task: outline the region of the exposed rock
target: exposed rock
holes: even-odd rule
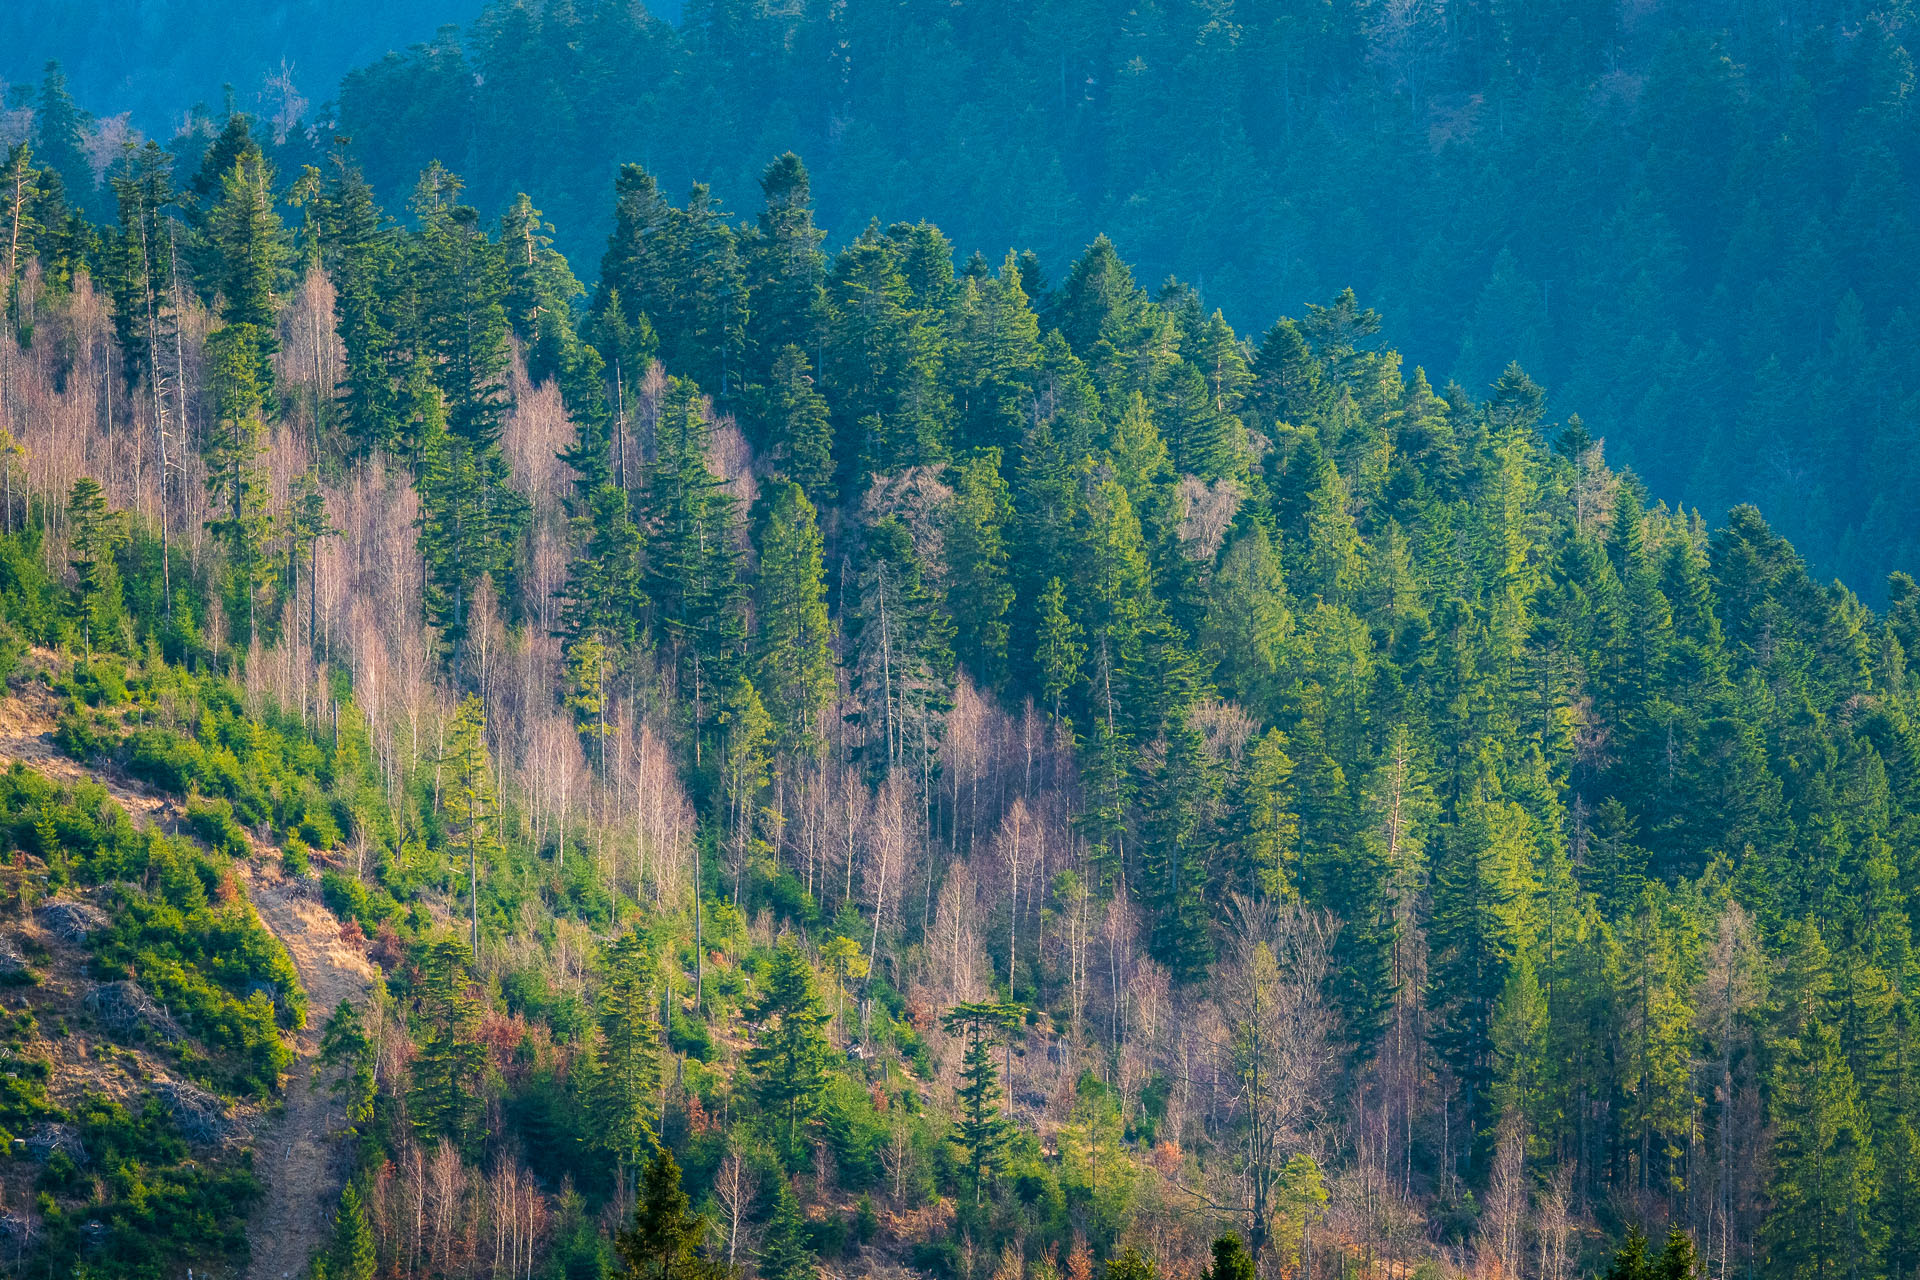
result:
[[[29,963],[16,938],[9,934],[0,933],[0,981],[23,977],[29,973]]]

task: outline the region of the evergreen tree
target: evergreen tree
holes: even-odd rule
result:
[[[588,1104],[595,1144],[615,1158],[623,1181],[627,1170],[638,1167],[657,1141],[651,1117],[657,1112],[660,1071],[658,1030],[654,1019],[655,961],[640,933],[630,931],[605,946],[601,957],[601,983],[594,1002],[599,1033],[595,1068],[590,1079]]]
[[[903,762],[921,768],[931,762],[938,729],[938,715],[947,706],[952,670],[949,622],[925,582],[923,568],[906,527],[895,517],[886,517],[867,530],[865,553],[856,578],[857,594],[848,633],[851,664],[852,719],[862,730],[865,754],[876,772]]]
[[[1783,1047],[1771,1112],[1776,1131],[1768,1197],[1771,1206],[1762,1232],[1762,1270],[1766,1276],[1788,1278],[1876,1275],[1887,1238],[1874,1207],[1880,1184],[1868,1122],[1836,1032],[1815,1020]]]
[[[632,1222],[616,1235],[615,1246],[624,1280],[728,1280],[733,1270],[707,1254],[706,1245],[711,1226],[705,1217],[691,1212],[689,1200],[681,1185],[681,1172],[669,1148],[658,1146],[642,1177]]]
[[[473,1150],[481,1136],[477,1126],[485,1099],[480,1091],[487,1065],[486,1047],[478,1040],[481,1012],[479,1001],[470,993],[466,969],[471,953],[449,938],[426,942],[416,960],[419,971],[418,1002],[426,1032],[410,1065],[411,1085],[408,1095],[408,1113],[416,1130],[427,1140],[445,1138],[461,1150]]]
[[[1510,977],[1515,957],[1531,943],[1533,881],[1529,849],[1530,823],[1522,808],[1511,801],[1474,797],[1465,803],[1435,865],[1430,942],[1432,953],[1429,998],[1435,1013],[1434,1046],[1463,1089],[1469,1135],[1485,1133],[1491,1127],[1494,1011]]]
[[[1011,1034],[1022,1012],[1017,1006],[989,1002],[957,1005],[943,1016],[943,1025],[949,1034],[964,1034],[967,1041],[957,1098],[961,1111],[953,1126],[952,1141],[963,1151],[972,1184],[976,1208],[981,1202],[985,1183],[996,1176],[1002,1166],[1012,1123],[1000,1114],[999,1103],[1002,1092],[992,1048]]]
[[[1013,516],[1010,491],[1002,475],[1000,449],[990,448],[969,459],[959,470],[948,512],[945,541],[948,614],[953,619],[955,652],[984,686],[995,687],[1005,678],[1009,635],[1007,616],[1015,597],[1008,578],[1009,554],[1005,537]]]
[[[71,564],[77,580],[73,611],[89,655],[96,636],[104,640],[114,638],[125,610],[121,582],[114,551],[126,538],[124,515],[110,508],[101,485],[85,475],[74,482],[69,494],[66,513],[70,530]]]
[[[1142,791],[1141,876],[1135,887],[1151,914],[1151,951],[1177,981],[1189,982],[1204,979],[1213,954],[1206,897],[1210,857],[1218,841],[1220,781],[1197,729],[1184,719],[1169,730],[1163,760]]]
[[[473,955],[479,955],[479,883],[482,864],[490,868],[500,852],[499,813],[492,763],[486,741],[487,721],[484,707],[478,695],[469,695],[459,704],[448,727],[441,762],[445,784],[443,799],[450,844],[466,856],[470,909],[470,944]]]
[[[643,506],[648,539],[647,588],[655,618],[698,732],[704,732],[719,710],[717,693],[730,686],[746,655],[744,590],[733,540],[736,504],[712,471],[708,453],[711,427],[705,403],[692,383],[671,379],[656,431],[656,456],[649,468]]]
[[[221,176],[221,197],[210,218],[208,233],[219,267],[213,281],[221,317],[229,327],[247,326],[264,371],[276,347],[276,289],[286,256],[284,234],[272,188],[273,172],[257,146],[244,150]],[[263,385],[271,387],[270,371],[263,379]]]
[[[1297,900],[1299,889],[1299,818],[1293,807],[1290,782],[1294,767],[1285,734],[1271,728],[1250,747],[1241,783],[1235,826],[1242,842],[1244,867],[1241,880],[1250,895],[1284,902]]]
[[[801,347],[788,345],[773,361],[762,396],[764,403],[761,414],[773,462],[782,474],[800,485],[815,504],[831,500],[834,469],[833,435],[827,402],[815,389],[811,365]]]
[[[749,380],[756,385],[779,386],[783,381],[779,365],[797,356],[803,370],[807,352],[818,352],[827,320],[826,292],[827,261],[820,247],[826,235],[813,224],[810,178],[799,157],[788,151],[769,164],[759,178],[764,201],[755,236],[745,247],[745,269],[750,302],[748,322]],[[786,422],[789,442],[798,438],[790,418],[776,413],[767,417],[767,438],[779,440],[778,424]],[[790,477],[808,487],[810,497],[820,500],[823,494],[805,477],[789,471]]]
[[[339,1206],[334,1216],[333,1240],[325,1257],[325,1280],[372,1280],[377,1273],[377,1255],[376,1246],[362,1194],[354,1181],[350,1179],[342,1190]]]
[[[830,1016],[818,994],[812,969],[798,949],[788,942],[778,949],[764,974],[759,991],[745,1013],[753,1032],[753,1043],[745,1059],[755,1097],[766,1112],[781,1122],[788,1152],[795,1152],[800,1123],[813,1117],[826,1081],[830,1047],[823,1029]]]
[[[355,1126],[365,1125],[373,1118],[376,1090],[374,1047],[361,1016],[344,997],[335,1007],[323,1031],[315,1069],[335,1073],[335,1078],[330,1087],[335,1095],[343,1098],[350,1123]]]
[[[1049,702],[1056,723],[1062,719],[1063,700],[1080,682],[1086,647],[1081,642],[1082,631],[1066,610],[1065,588],[1061,578],[1055,577],[1049,580],[1041,598],[1039,632],[1039,659],[1042,696]]]
[[[777,1182],[774,1211],[769,1226],[766,1242],[759,1255],[758,1274],[765,1280],[813,1280],[818,1273],[818,1266],[808,1238],[806,1222],[789,1182],[783,1175]]]
[[[236,600],[244,602],[249,636],[256,633],[258,599],[270,573],[269,541],[273,531],[269,503],[269,482],[262,465],[266,387],[270,378],[263,362],[264,340],[251,324],[237,324],[219,330],[208,339],[209,382],[213,403],[213,420],[201,444],[211,508],[215,514],[206,526],[225,545],[228,571]]]
[[[797,482],[772,486],[761,523],[755,599],[757,678],[777,730],[780,751],[793,758],[817,754],[822,749],[821,722],[836,693],[822,544],[813,505]]]

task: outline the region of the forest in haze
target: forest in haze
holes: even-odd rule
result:
[[[347,77],[329,116],[203,112],[163,144],[83,112],[56,68],[11,104],[0,206],[0,1045],[0,1261],[23,1274],[142,1280],[308,1267],[307,1280],[792,1280],[847,1275],[977,1280],[1911,1280],[1920,1268],[1920,676],[1906,476],[1907,11],[1859,4],[1146,7],[817,8],[697,6],[677,28],[622,5],[516,5]]]

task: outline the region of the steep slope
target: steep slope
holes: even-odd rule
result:
[[[236,870],[262,922],[290,953],[310,1002],[308,1024],[292,1035],[295,1061],[287,1076],[282,1111],[256,1131],[254,1171],[267,1189],[248,1232],[252,1258],[247,1274],[255,1280],[278,1280],[301,1275],[326,1236],[328,1208],[340,1192],[342,1144],[334,1137],[341,1120],[338,1104],[312,1077],[326,1015],[344,999],[358,1006],[366,1000],[377,972],[366,958],[341,942],[338,922],[305,892],[306,885],[279,872],[277,848],[258,846],[254,862],[236,862]],[[19,762],[58,780],[98,782],[136,820],[174,829],[181,812],[177,803],[109,769],[85,767],[58,751],[53,742],[55,699],[45,686],[36,683],[0,699],[0,768]]]

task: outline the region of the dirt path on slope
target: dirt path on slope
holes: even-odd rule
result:
[[[259,1130],[253,1168],[267,1190],[249,1226],[251,1257],[245,1280],[302,1280],[313,1255],[330,1236],[328,1220],[343,1178],[344,1146],[334,1137],[345,1117],[325,1086],[316,1087],[311,1079],[325,1021],[341,999],[364,1005],[377,971],[364,955],[342,943],[336,918],[306,893],[306,884],[286,878],[278,869],[278,849],[261,845],[253,862],[235,862],[235,869],[263,923],[288,950],[308,996],[308,1025],[291,1037],[295,1056],[284,1090],[282,1114]],[[172,830],[183,811],[176,802],[114,772],[87,768],[61,753],[51,741],[58,703],[51,691],[37,684],[0,699],[0,769],[19,761],[55,779],[97,781],[137,821],[155,821]]]
[[[364,955],[341,942],[338,922],[320,903],[305,895],[305,883],[286,879],[274,868],[250,863],[240,869],[250,897],[265,925],[288,947],[308,996],[308,1025],[295,1034],[296,1059],[287,1080],[282,1120],[264,1132],[255,1153],[255,1170],[268,1192],[249,1229],[252,1256],[248,1280],[301,1280],[313,1255],[329,1237],[328,1219],[341,1187],[346,1151],[335,1135],[344,1119],[340,1106],[323,1085],[316,1086],[311,1076],[325,1021],[342,999],[363,1007],[377,971]]]

